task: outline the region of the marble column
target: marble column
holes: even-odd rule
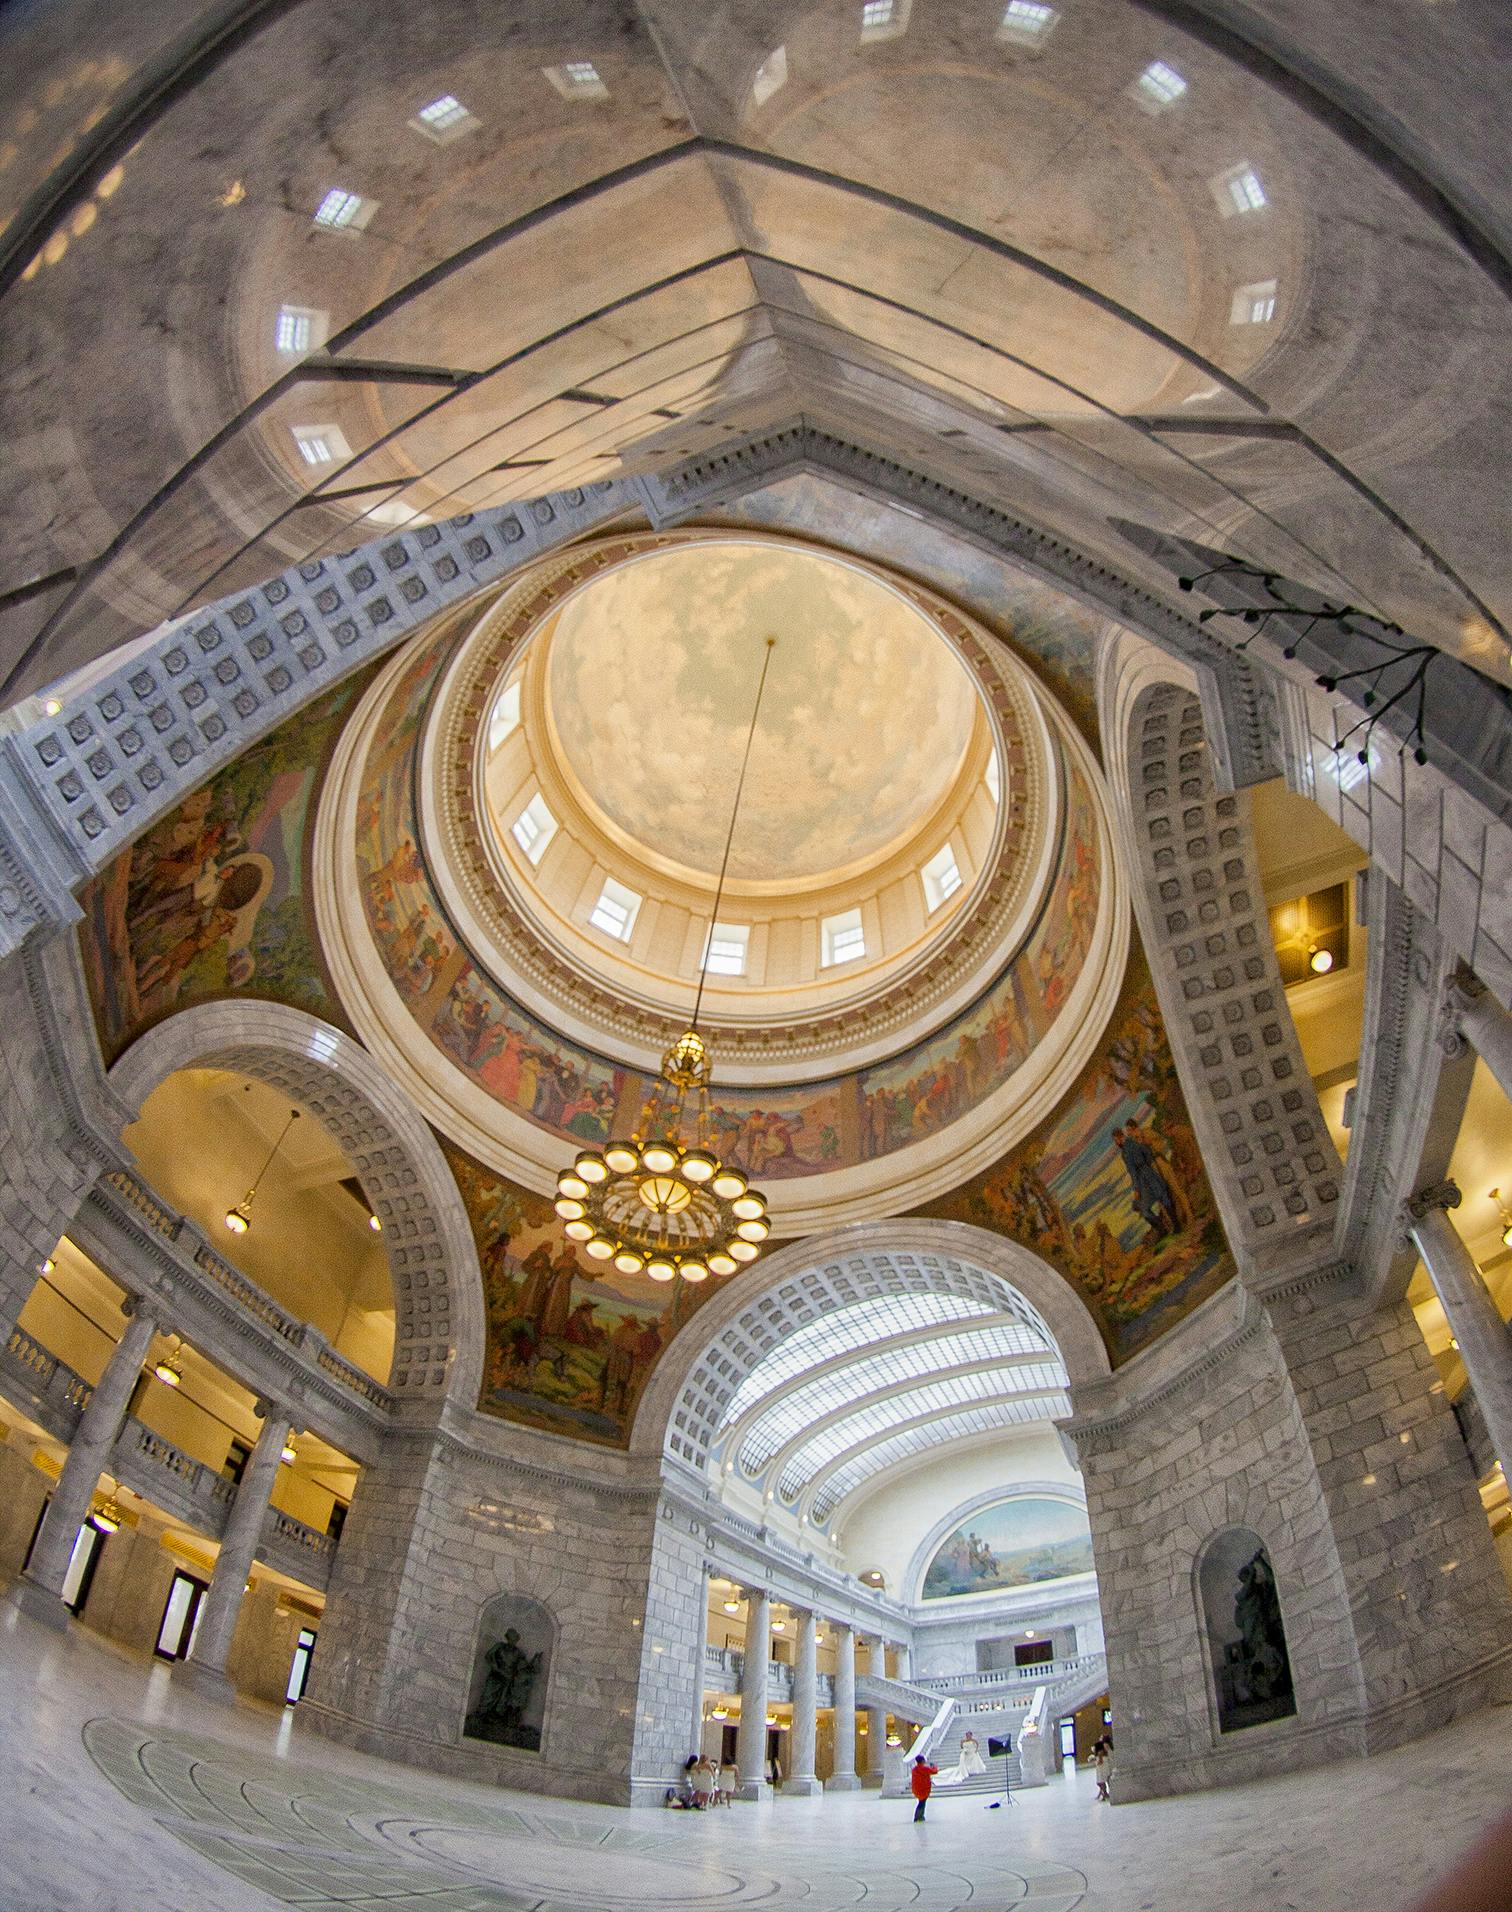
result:
[[[760,1800],[770,1795],[766,1775],[767,1715],[770,1643],[770,1596],[764,1590],[748,1590],[743,1662],[740,1687],[741,1711],[737,1742],[737,1766],[741,1782],[737,1796],[744,1800]]]
[[[1459,1053],[1457,1038],[1467,1041],[1485,1063],[1508,1098],[1512,1100],[1512,1017],[1473,976],[1459,975],[1451,983],[1444,998],[1441,1040],[1449,1054]]]
[[[286,1414],[272,1407],[266,1409],[261,1429],[245,1467],[228,1516],[210,1586],[198,1618],[191,1657],[175,1670],[175,1676],[214,1698],[235,1698],[226,1669],[249,1575],[264,1531],[270,1498],[290,1429]]]
[[[705,1725],[704,1709],[706,1696],[707,1652],[709,1633],[709,1583],[711,1568],[706,1562],[698,1582],[699,1611],[695,1620],[696,1660],[693,1684],[692,1731],[690,1750],[702,1753]]]
[[[60,1597],[80,1527],[87,1517],[100,1476],[110,1459],[134,1387],[159,1324],[140,1306],[128,1318],[124,1332],[83,1411],[24,1573],[12,1585],[11,1598],[22,1610],[56,1628],[65,1628],[70,1617]]]
[[[900,1681],[906,1682],[912,1679],[912,1658],[910,1645],[907,1641],[898,1643],[895,1649],[896,1663],[896,1678]]]
[[[853,1629],[848,1625],[836,1622],[831,1627],[835,1650],[833,1749],[833,1770],[827,1785],[828,1791],[847,1791],[859,1789],[860,1782],[856,1773],[855,1644]]]
[[[1417,1248],[1446,1316],[1486,1426],[1493,1451],[1506,1468],[1512,1469],[1512,1337],[1475,1262],[1447,1211],[1460,1205],[1461,1192],[1455,1182],[1447,1181],[1420,1191],[1404,1204],[1403,1221],[1410,1243]]]
[[[867,1707],[867,1775],[869,1780],[881,1781],[884,1777],[887,1727],[887,1708]],[[879,1637],[869,1643],[868,1670],[873,1677],[886,1679],[886,1642]]]
[[[790,1754],[791,1770],[784,1781],[783,1792],[800,1796],[814,1796],[824,1790],[815,1773],[817,1732],[817,1617],[813,1612],[801,1611],[797,1614],[798,1630],[794,1671]]]

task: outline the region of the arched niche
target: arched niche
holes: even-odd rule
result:
[[[1278,1586],[1270,1554],[1261,1536],[1249,1527],[1235,1526],[1221,1530],[1208,1541],[1197,1561],[1196,1586],[1200,1620],[1207,1648],[1218,1732],[1222,1735],[1296,1715],[1297,1705]]]
[[[1000,1486],[971,1495],[935,1521],[915,1548],[901,1583],[901,1596],[912,1604],[951,1596],[925,1592],[930,1572],[943,1547],[958,1532],[964,1532],[1002,1505],[1017,1501],[1049,1501],[1065,1508],[1085,1530],[1089,1550],[1091,1538],[1085,1490],[1070,1480],[1027,1478],[1005,1482]],[[1090,1557],[1085,1567],[1070,1568],[1068,1572],[1093,1572]],[[999,1590],[995,1588],[959,1589],[957,1593]]]
[[[548,1608],[530,1596],[506,1591],[489,1600],[480,1613],[463,1724],[463,1737],[537,1754],[543,1750],[549,1711],[550,1687],[558,1635],[557,1623]]]
[[[267,1082],[326,1128],[348,1157],[381,1228],[395,1296],[396,1324],[391,1388],[400,1393],[451,1396],[470,1407],[478,1395],[484,1337],[481,1277],[466,1209],[433,1133],[400,1091],[357,1043],[317,1018],[283,1005],[239,1000],[200,1005],[168,1018],[140,1037],[109,1071],[110,1086],[137,1113],[155,1087],[180,1068],[214,1068]]]

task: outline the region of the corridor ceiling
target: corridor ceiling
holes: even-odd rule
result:
[[[438,517],[622,473],[656,472],[803,416],[1011,511],[1167,596],[1173,582],[1113,527],[1119,518],[1227,548],[1380,612],[1508,681],[1504,455],[1512,345],[1506,13],[1496,0],[1252,0],[516,0],[232,0],[193,9],[181,0],[41,0],[0,15],[8,93],[0,114],[0,469],[7,529],[0,565],[0,646],[7,699],[43,686],[172,614],[420,515]]]

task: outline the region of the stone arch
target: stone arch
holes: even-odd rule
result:
[[[703,1471],[723,1413],[742,1379],[784,1335],[835,1308],[877,1293],[931,1291],[959,1292],[1001,1309],[1008,1286],[1037,1313],[1060,1352],[1073,1387],[1106,1378],[1111,1371],[1106,1350],[1091,1315],[1063,1277],[1031,1251],[986,1229],[962,1222],[903,1220],[859,1224],[825,1236],[793,1242],[756,1263],[703,1306],[666,1349],[639,1404],[631,1438],[632,1452],[664,1455],[670,1462]]]
[[[242,1000],[204,1004],[172,1016],[140,1037],[109,1071],[110,1086],[134,1112],[169,1074],[188,1067],[220,1068],[269,1083],[305,1108],[339,1143],[354,1167],[371,1207],[381,1221],[396,1302],[396,1339],[389,1387],[401,1394],[452,1397],[471,1408],[480,1386],[484,1331],[481,1273],[464,1204],[434,1134],[357,1042],[305,1012],[278,1004]]]
[[[1053,1498],[1074,1503],[1086,1514],[1088,1497],[1082,1485],[1071,1481],[1014,1480],[1009,1484],[980,1491],[955,1505],[929,1528],[912,1555],[901,1581],[898,1597],[908,1603],[917,1604],[921,1599],[925,1575],[938,1547],[958,1527],[975,1515],[1007,1499],[1023,1497]]]
[[[1099,702],[1115,804],[1130,870],[1135,907],[1173,1052],[1230,1241],[1243,1262],[1275,1244],[1294,1244],[1298,1230],[1331,1231],[1337,1213],[1341,1165],[1327,1130],[1287,1005],[1271,938],[1244,795],[1220,790],[1195,679],[1149,643],[1124,632],[1106,647],[1100,664]]]
[[[1297,1693],[1278,1580],[1271,1551],[1260,1533],[1248,1524],[1229,1523],[1211,1533],[1198,1551],[1193,1567],[1193,1592],[1218,1734],[1298,1715]],[[1240,1618],[1241,1602],[1253,1610]]]

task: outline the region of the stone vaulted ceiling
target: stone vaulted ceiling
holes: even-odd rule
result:
[[[1303,7],[1294,0],[1058,0],[1044,7],[985,0],[593,4],[246,0],[205,7],[56,0],[0,20],[7,71],[25,76],[0,110],[0,472],[7,526],[0,590],[6,696],[37,689],[169,615],[392,527],[604,477],[669,470],[689,456],[803,415],[994,502],[1165,594],[1171,579],[1113,526],[1116,519],[1234,551],[1385,614],[1506,681],[1507,578],[1495,460],[1505,438],[1512,274],[1501,106],[1506,22],[1494,0]]]

